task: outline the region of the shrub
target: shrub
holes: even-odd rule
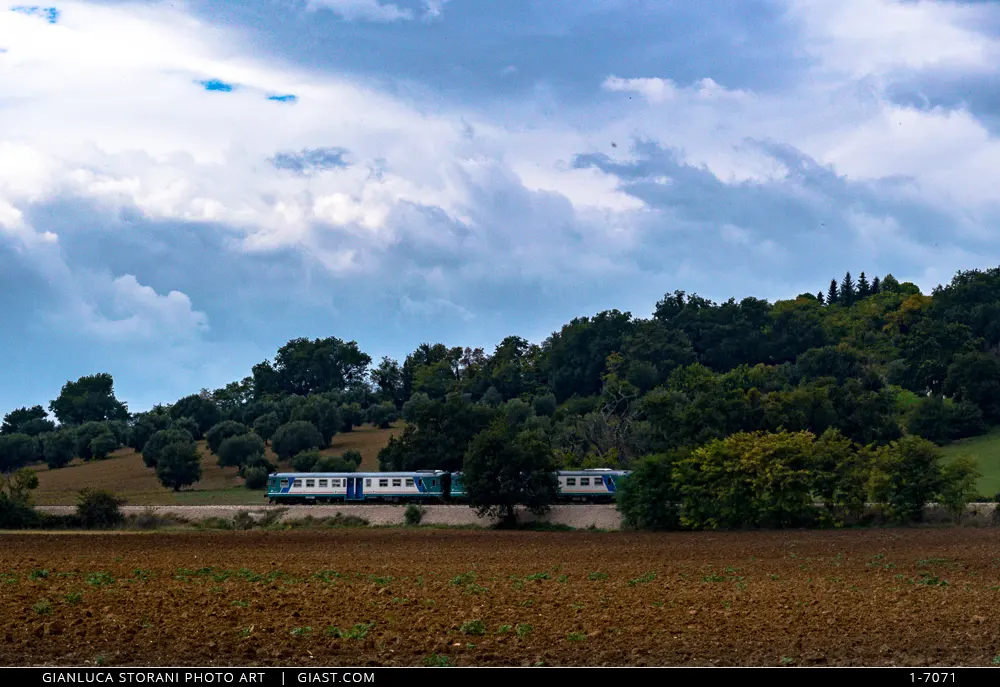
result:
[[[197,422],[194,418],[188,416],[184,416],[171,421],[169,428],[186,431],[193,436],[192,437],[197,439],[201,434],[199,426]]]
[[[631,475],[619,484],[616,500],[618,510],[621,514],[624,526],[638,529],[671,530],[679,527],[679,518],[677,506],[678,498],[673,476],[674,463],[678,457],[672,454],[648,456],[634,463]]]
[[[19,469],[35,461],[38,457],[38,439],[24,434],[9,434],[0,436],[0,471],[10,471]]]
[[[156,473],[159,480],[165,487],[178,491],[183,487],[191,485],[200,480],[202,473],[200,456],[195,443],[191,442],[179,442],[168,444],[159,453],[156,466]]]
[[[276,470],[277,466],[272,463],[262,454],[258,454],[250,457],[246,463],[239,468],[238,475],[245,478],[247,471],[253,468],[260,468],[266,471],[268,475]]]
[[[342,405],[339,409],[342,423],[341,428],[341,432],[352,432],[353,428],[362,424],[365,418],[365,414],[362,410],[360,404],[356,402]]]
[[[259,490],[264,488],[267,484],[269,473],[267,468],[259,466],[245,468],[243,476],[246,489]]]
[[[291,465],[296,472],[310,472],[314,471],[317,464],[321,458],[320,452],[315,449],[309,449],[296,454],[290,461]]]
[[[112,452],[116,450],[120,445],[118,440],[110,430],[99,435],[92,439],[89,445],[89,450],[92,458],[98,460],[103,460]]]
[[[279,417],[276,413],[271,412],[260,416],[253,422],[253,430],[258,435],[266,442],[271,439],[281,424]]]
[[[91,460],[92,456],[90,449],[90,444],[93,439],[109,430],[104,422],[91,421],[74,428],[74,432],[76,439],[76,453],[82,460],[87,461]]]
[[[293,456],[310,449],[322,449],[325,445],[323,438],[318,429],[312,423],[305,421],[293,421],[278,428],[272,440],[272,446],[279,459],[288,460]]]
[[[358,451],[354,449],[351,449],[344,452],[343,455],[344,460],[351,462],[353,462],[355,466],[360,466],[363,459],[362,454]]]
[[[247,426],[241,423],[233,421],[223,421],[211,427],[205,436],[207,447],[215,454],[219,454],[220,447],[225,440],[231,437],[248,434],[250,430]]]
[[[404,516],[406,524],[414,526],[419,524],[422,520],[423,516],[426,512],[424,508],[416,504],[409,504],[405,511]]]
[[[64,429],[42,435],[43,454],[49,469],[58,469],[70,463],[75,455],[76,440],[71,430]]]
[[[189,443],[194,446],[194,436],[186,430],[170,429],[157,431],[153,434],[143,447],[141,452],[143,461],[148,467],[155,468],[163,449],[168,445],[176,443]]]
[[[353,462],[345,460],[342,456],[322,456],[316,463],[312,470],[316,472],[352,472],[356,471],[356,466]]]
[[[109,528],[124,522],[124,516],[121,512],[120,507],[125,505],[126,501],[105,490],[83,489],[78,494],[77,514],[83,527],[91,528]]]
[[[235,467],[242,468],[248,464],[251,459],[259,456],[263,458],[265,451],[265,445],[263,439],[253,433],[248,433],[228,437],[222,441],[217,451],[218,463],[221,467]]]

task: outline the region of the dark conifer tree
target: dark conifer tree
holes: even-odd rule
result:
[[[835,279],[832,279],[828,290],[826,302],[830,305],[837,303],[839,299],[838,289],[837,284]]]
[[[840,288],[840,299],[844,305],[849,306],[854,303],[856,294],[854,282],[849,271],[848,271],[841,283]]]
[[[871,295],[874,295],[880,293],[881,285],[880,279],[877,275],[873,281],[871,287]]]
[[[822,291],[816,293],[817,299],[821,305],[825,303],[825,299],[824,295]]]
[[[857,284],[857,295],[859,300],[868,296],[871,292],[869,283],[865,275],[864,271],[862,271],[859,276]]]

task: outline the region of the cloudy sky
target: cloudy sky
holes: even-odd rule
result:
[[[679,289],[719,300],[750,295],[773,300],[819,290],[846,270],[913,281],[927,292],[959,270],[1000,265],[1000,3],[968,0],[657,0],[231,0],[154,3],[99,1],[26,6],[0,2],[0,411],[51,401],[66,380],[97,372],[113,373],[118,394],[134,411],[241,378],[290,338],[334,336],[358,342],[371,356],[401,358],[423,341],[492,349],[508,333],[539,342],[571,318],[616,308],[647,317],[662,294]]]

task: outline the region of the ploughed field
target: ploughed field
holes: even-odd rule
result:
[[[885,665],[920,666],[985,665],[1000,662],[1000,535],[995,530],[957,529],[701,534],[499,532],[470,530],[345,528],[336,530],[85,534],[4,534],[0,543],[0,660],[3,665],[239,665],[352,666],[411,665]]]

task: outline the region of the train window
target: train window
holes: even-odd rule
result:
[[[365,482],[365,486],[370,487],[371,485],[372,480],[370,479],[366,479]]]
[[[408,487],[414,487],[414,480],[410,478],[408,478],[407,477],[405,486]]]
[[[399,487],[402,483],[401,479],[393,479],[391,484],[395,487]]]
[[[289,480],[287,479],[281,479],[280,482],[280,487],[283,489],[288,488],[289,484]]]
[[[382,487],[387,487],[388,485],[388,480],[386,479],[380,479],[379,482],[379,486]]]
[[[581,478],[580,481],[580,486],[589,486],[590,482],[589,478]]]
[[[310,480],[306,480],[306,486],[307,488],[314,487],[315,485],[315,480],[309,479]]]
[[[433,480],[431,480],[431,485],[435,487],[437,486],[437,480],[435,479]]]
[[[568,487],[569,486],[575,486],[576,482],[576,478],[567,478],[566,482]]]

